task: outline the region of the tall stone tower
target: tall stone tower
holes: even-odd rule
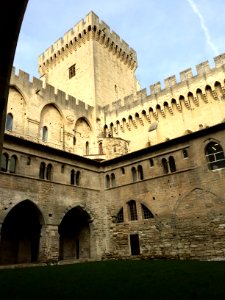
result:
[[[133,93],[137,91],[137,80],[135,76],[135,72],[137,65],[137,61],[136,52],[126,43],[102,21],[91,11],[86,17],[77,24],[43,53],[39,57],[39,72],[42,78],[48,83],[56,87],[94,107],[104,106]]]

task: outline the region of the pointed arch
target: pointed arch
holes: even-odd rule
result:
[[[137,181],[137,172],[135,167],[132,167],[131,171],[132,173],[132,181],[135,182]]]

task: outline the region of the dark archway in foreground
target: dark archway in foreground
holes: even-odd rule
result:
[[[39,249],[39,244],[40,238],[41,228],[43,224],[43,218],[39,210],[36,205],[29,200],[26,200],[13,207],[6,217],[2,225],[1,235],[0,252],[0,264],[8,264],[29,263],[38,261]]]
[[[59,260],[72,259],[85,259],[90,258],[90,227],[89,225],[90,221],[90,217],[87,212],[82,209],[82,208],[78,206],[72,209],[66,213],[59,226],[60,244]]]

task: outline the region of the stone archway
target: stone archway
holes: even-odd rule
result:
[[[60,241],[59,258],[60,260],[71,259],[85,259],[90,258],[90,217],[88,213],[81,208],[82,207],[77,206],[66,213],[60,224],[58,229],[60,237]]]
[[[1,233],[0,254],[0,264],[8,264],[29,263],[38,261],[39,251],[39,246],[41,229],[43,224],[43,218],[41,213],[35,204],[29,200],[26,200],[21,202],[11,209],[7,215],[2,225]]]

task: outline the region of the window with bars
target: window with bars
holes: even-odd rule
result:
[[[145,205],[141,204],[142,212],[143,219],[147,219],[154,218],[154,215],[152,213]]]
[[[121,208],[117,215],[117,223],[123,223],[124,221],[124,219],[123,208]]]
[[[133,200],[132,200],[128,202],[129,212],[129,218],[132,222],[133,221],[138,219],[137,214],[136,202]]]

